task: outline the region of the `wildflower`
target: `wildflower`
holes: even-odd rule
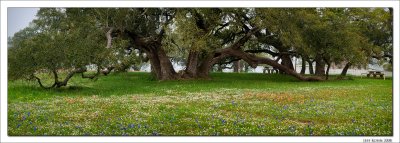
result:
[[[20,124],[18,124],[17,127],[18,128],[22,125]]]
[[[200,129],[201,127],[202,129],[202,127],[198,121],[198,118],[196,118],[195,121]]]
[[[159,135],[158,132],[154,131],[153,131],[152,135],[154,136],[158,136]]]
[[[130,128],[134,128],[136,126],[133,124],[129,124],[128,127]]]
[[[221,120],[222,124],[225,124],[226,122],[226,120],[222,119]]]
[[[295,126],[289,126],[289,131],[293,132],[297,129],[296,128]]]
[[[37,128],[35,125],[34,130],[35,133],[37,129]]]
[[[28,117],[29,117],[31,113],[29,112],[27,113]]]

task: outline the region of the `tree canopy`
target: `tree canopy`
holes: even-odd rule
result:
[[[314,81],[325,80],[321,76],[325,75],[328,79],[330,65],[334,63],[339,64],[344,63],[348,66],[364,66],[373,58],[392,62],[392,10],[388,8],[42,8],[37,12],[37,17],[30,26],[16,33],[10,40],[8,62],[10,79],[34,79],[43,87],[57,87],[66,86],[69,79],[76,74],[80,74],[84,78],[96,78],[100,73],[107,74],[113,69],[123,71],[135,64],[150,62],[152,75],[158,80],[209,78],[209,73],[215,65],[241,60],[245,61],[248,65],[254,68],[261,64],[267,64],[285,73],[301,80]],[[315,76],[307,76],[303,73],[298,73],[293,69],[292,57],[297,57],[310,64],[316,62]],[[41,83],[40,75],[48,73],[55,77],[52,85],[46,86]],[[173,60],[182,62],[185,68],[181,71],[176,71],[172,65]],[[89,66],[96,67],[96,74],[84,74]],[[61,78],[60,73],[68,73]]]

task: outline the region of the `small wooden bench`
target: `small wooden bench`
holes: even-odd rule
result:
[[[371,74],[375,79],[378,75],[381,79],[382,77],[385,81],[385,78],[384,73],[383,73],[380,71],[370,71],[367,73],[361,73],[361,79],[363,75],[366,75],[366,77],[371,77]]]

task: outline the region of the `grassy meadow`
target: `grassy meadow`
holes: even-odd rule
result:
[[[271,75],[251,73],[211,73],[212,80],[152,81],[149,73],[132,72],[130,73],[114,73],[108,76],[101,76],[97,81],[85,79],[75,76],[65,88],[47,90],[41,89],[35,82],[21,81],[8,81],[8,135],[13,136],[41,136],[45,135],[68,136],[152,136],[156,135],[167,136],[392,136],[392,80],[372,79],[353,77],[353,80],[335,80],[320,82],[303,82],[289,76],[275,74]]]

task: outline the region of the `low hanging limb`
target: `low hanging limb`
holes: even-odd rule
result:
[[[111,66],[106,68],[102,70],[101,69],[101,73],[106,76],[107,75],[116,67],[113,66]]]
[[[56,86],[56,82],[54,82],[52,86],[47,87],[43,85],[40,78],[32,74],[31,77],[35,79],[36,79],[39,84],[41,88],[47,89],[54,88]]]
[[[85,75],[83,71],[81,74],[81,77],[84,78],[94,79],[94,78],[98,79],[97,78],[100,74],[100,68],[98,65],[97,72],[95,74],[91,75]]]
[[[289,68],[285,66],[278,63],[278,62],[268,58],[260,57],[247,53],[239,49],[228,48],[220,51],[218,51],[222,53],[220,54],[225,54],[238,58],[240,58],[247,62],[250,66],[254,68],[258,66],[260,64],[266,64],[283,71],[288,74],[293,76],[300,80],[307,81],[320,81],[325,80],[320,77],[308,77],[304,76]]]
[[[36,79],[40,86],[41,87],[45,89],[56,88],[63,87],[61,86],[66,86],[68,82],[73,76],[74,74],[78,73],[82,73],[87,71],[86,68],[78,68],[76,69],[75,69],[68,73],[68,74],[62,82],[58,80],[58,75],[56,70],[52,70],[52,72],[54,76],[54,81],[53,85],[48,87],[44,86],[40,78],[36,76],[33,74],[30,76],[35,79]]]

